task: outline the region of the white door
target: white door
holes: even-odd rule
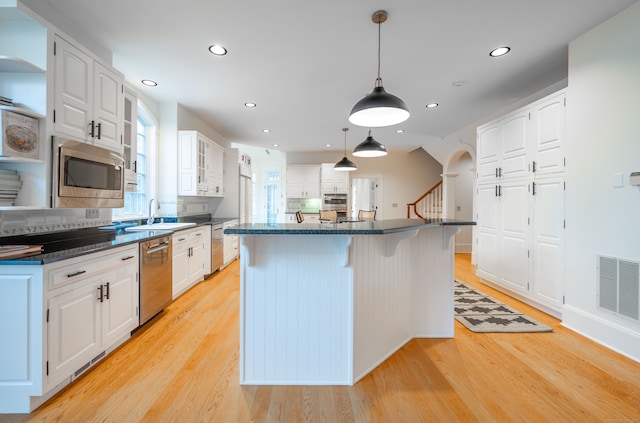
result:
[[[139,325],[138,309],[139,289],[137,281],[137,267],[128,266],[108,273],[102,279],[104,295],[109,297],[103,302],[102,311],[102,341],[104,345],[111,345],[123,337],[134,329]]]
[[[510,115],[503,121],[502,134],[502,158],[499,167],[499,176],[504,179],[520,178],[524,178],[528,176],[529,168],[528,162],[527,133],[529,114],[527,110],[521,110]]]
[[[563,91],[561,93],[536,104],[532,116],[532,126],[533,158],[532,165],[536,177],[560,173],[564,172],[565,168],[564,163],[565,152],[564,143],[564,127],[565,95]]]
[[[529,251],[528,247],[529,219],[529,206],[530,202],[529,185],[527,181],[512,181],[500,184],[499,193],[501,209],[499,220],[501,227],[501,245],[499,249],[502,253],[499,283],[515,291],[525,293],[529,291]]]
[[[48,384],[55,384],[76,371],[96,356],[101,350],[101,334],[100,325],[102,304],[99,300],[98,282],[87,280],[75,285],[74,289],[48,299],[49,320],[48,327]]]
[[[564,250],[564,182],[562,178],[551,178],[543,180],[536,180],[535,185],[535,195],[533,195],[533,268],[532,295],[535,299],[557,310],[561,309],[564,290],[563,278],[564,270],[563,264]]]
[[[56,133],[81,140],[89,140],[89,126],[93,105],[93,59],[63,39],[56,35],[55,39],[54,74],[54,100],[55,108],[54,129]]]
[[[499,159],[501,155],[502,143],[502,130],[501,123],[495,123],[490,126],[479,128],[477,135],[477,142],[478,152],[477,163],[478,183],[488,182],[489,183],[495,182],[498,176]]]
[[[122,152],[122,124],[123,108],[122,77],[110,69],[97,62],[94,62],[94,112],[93,117],[96,126],[94,129],[94,140],[96,144],[116,152]]]
[[[500,203],[498,193],[499,188],[497,184],[484,184],[478,186],[477,193],[477,272],[479,276],[497,283],[500,273],[501,253],[500,249],[499,236]]]
[[[351,209],[351,217],[357,217],[359,210],[375,211],[379,212],[378,206],[379,192],[379,179],[376,177],[361,177],[357,178],[352,178],[351,183],[352,188]],[[376,213],[376,219],[378,220],[382,219],[380,213]]]

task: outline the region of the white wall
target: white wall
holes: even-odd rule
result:
[[[564,324],[640,362],[640,323],[616,317],[597,308],[597,282],[596,255],[605,255],[640,261],[640,187],[629,186],[629,174],[640,169],[640,2],[635,4],[572,42],[569,49],[569,82],[566,113],[567,165],[566,218],[567,223],[566,266],[566,308],[562,318]],[[613,180],[616,173],[622,173],[624,185],[615,189]]]
[[[382,198],[378,201],[380,209],[377,216],[383,219],[406,218],[407,214],[407,204],[417,199],[441,179],[442,165],[422,149],[417,149],[411,152],[391,152],[387,156],[376,158],[360,158],[349,155],[348,158],[357,164],[358,170],[349,173],[350,178],[362,176],[382,175]],[[309,164],[334,163],[340,160],[344,154],[340,152],[324,152],[320,153],[287,153],[287,164]]]

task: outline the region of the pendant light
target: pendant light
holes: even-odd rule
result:
[[[357,170],[357,166],[351,161],[347,158],[346,149],[346,135],[349,128],[343,128],[344,134],[344,155],[343,159],[338,162],[334,165],[334,171],[352,171]]]
[[[355,104],[350,114],[349,119],[351,123],[359,126],[372,127],[381,127],[394,125],[402,122],[408,119],[410,115],[409,109],[403,100],[385,91],[380,74],[380,25],[387,20],[387,12],[383,10],[379,10],[373,14],[372,21],[378,25],[378,73],[373,91]]]
[[[371,128],[369,128],[369,134],[365,141],[356,146],[353,152],[353,156],[364,157],[379,157],[387,155],[387,151],[385,146],[374,139],[371,135]]]

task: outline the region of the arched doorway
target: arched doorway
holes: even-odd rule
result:
[[[473,221],[475,216],[474,193],[476,182],[476,156],[473,148],[465,144],[461,144],[457,150],[451,154],[445,165],[443,174],[445,203],[444,206],[445,211],[444,216],[447,218],[469,221]],[[473,248],[475,232],[472,226],[463,227],[455,238],[455,251],[459,253],[473,253]]]

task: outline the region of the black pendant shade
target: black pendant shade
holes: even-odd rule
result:
[[[346,133],[348,130],[348,128],[343,128],[344,136],[345,139],[344,144],[344,155],[343,159],[338,162],[334,165],[334,171],[352,171],[357,170],[357,166],[351,161],[346,157]]]
[[[350,113],[349,120],[352,124],[368,127],[381,127],[394,125],[402,122],[408,119],[410,115],[409,109],[403,100],[389,93],[384,89],[380,75],[380,25],[387,20],[387,12],[383,10],[379,10],[374,13],[371,20],[378,25],[378,72],[373,91],[355,104]]]
[[[381,127],[393,125],[405,121],[410,115],[408,108],[404,101],[396,96],[387,92],[382,85],[382,78],[376,79],[376,85],[371,93],[356,103],[352,109],[350,114],[349,121],[354,124],[359,126],[374,127]]]
[[[371,135],[371,131],[369,131],[369,134],[365,141],[356,146],[353,152],[353,156],[364,157],[379,157],[387,155],[387,151],[385,146],[374,139]]]

